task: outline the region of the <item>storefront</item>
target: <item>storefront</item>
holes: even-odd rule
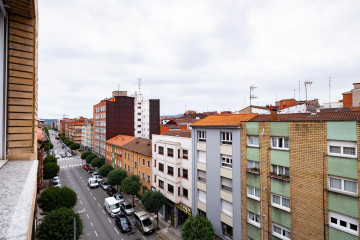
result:
[[[181,203],[177,203],[179,204],[175,204],[175,206],[177,210],[177,226],[181,226],[192,213],[191,208]]]

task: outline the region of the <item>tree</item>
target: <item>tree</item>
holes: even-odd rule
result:
[[[40,194],[37,200],[38,203],[40,208],[44,211],[49,212],[55,209],[62,208],[60,207],[72,208],[76,205],[77,201],[77,194],[71,189],[67,187],[58,188],[56,187],[51,187],[49,188],[48,188]]]
[[[98,174],[103,177],[107,177],[111,170],[112,171],[114,169],[110,164],[106,164],[102,166],[98,169]]]
[[[76,229],[76,239],[79,239],[82,234],[83,234],[83,230],[84,226],[80,217],[78,214],[74,215],[74,211],[72,209],[64,208],[60,208],[55,210],[54,210],[47,214],[40,225],[38,226],[36,235],[37,239],[42,240],[54,239],[59,240],[65,240],[74,239],[74,217],[75,215]]]
[[[93,153],[90,151],[86,151],[81,154],[81,159],[84,159],[82,160],[86,159],[86,157],[91,154]]]
[[[214,238],[214,230],[212,224],[208,219],[203,217],[199,215],[194,216],[196,217],[190,216],[188,217],[184,224],[182,228],[182,239],[185,240],[213,240]]]
[[[60,169],[60,166],[53,162],[49,162],[51,163],[46,163],[43,168],[44,179],[50,179],[55,177],[58,173]]]
[[[44,149],[46,151],[50,151],[48,150],[53,149],[53,144],[51,142],[47,142],[49,143],[45,144]]]
[[[147,192],[142,196],[141,201],[145,208],[145,210],[151,213],[155,213],[157,217],[157,229],[158,227],[158,221],[159,223],[158,214],[159,210],[162,208],[165,203],[166,199],[164,195],[159,191],[155,191],[151,190]]]
[[[43,164],[46,164],[52,162],[57,164],[57,158],[51,155],[47,156],[46,156],[43,161]]]
[[[87,159],[85,159],[87,164],[90,164],[93,159],[97,157],[98,156],[92,153],[85,158]]]
[[[111,171],[110,172],[107,177],[108,183],[113,186],[117,185],[117,191],[118,189],[119,191],[118,186],[122,184],[122,182],[127,176],[127,172],[124,170],[119,168]]]
[[[80,148],[80,144],[76,143],[72,143],[70,146],[71,151],[72,150],[76,150]]]
[[[71,146],[69,145],[73,144],[73,141],[69,140],[68,139],[67,143],[65,143],[67,146]]]
[[[124,179],[121,184],[121,189],[126,193],[130,195],[132,195],[133,201],[133,207],[134,205],[134,200],[135,194],[139,192],[142,185],[142,184],[140,181],[140,177],[137,175],[132,174],[131,176]]]

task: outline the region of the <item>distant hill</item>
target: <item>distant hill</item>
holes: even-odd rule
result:
[[[49,125],[53,123],[53,122],[59,120],[57,119],[39,119],[45,122],[45,125]]]
[[[163,115],[160,117],[170,117],[168,118],[175,117],[180,117],[184,115],[185,114],[178,114],[176,115]]]

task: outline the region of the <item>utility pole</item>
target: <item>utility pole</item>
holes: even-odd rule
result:
[[[332,82],[331,77],[329,77],[329,108],[331,108],[331,91],[330,93],[331,87],[331,80]]]
[[[138,81],[139,94],[140,94],[141,82],[141,78],[139,78]]]

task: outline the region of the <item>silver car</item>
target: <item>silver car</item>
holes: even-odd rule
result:
[[[123,213],[127,215],[131,215],[135,212],[133,206],[129,203],[125,201],[124,201],[120,203],[120,208]]]

